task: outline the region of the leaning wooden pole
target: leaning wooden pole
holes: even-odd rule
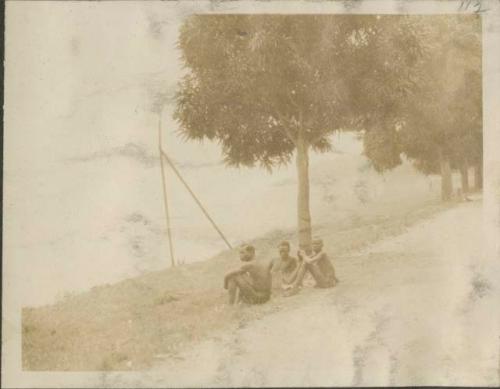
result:
[[[210,222],[214,228],[227,245],[230,250],[232,247],[228,240],[208,213],[190,187],[184,179],[171,160],[165,152],[165,151],[161,150],[161,153],[179,179],[181,181],[193,198],[204,214]]]
[[[166,188],[166,175],[163,158],[162,157],[162,125],[161,110],[159,114],[158,127],[158,144],[159,150],[161,171],[162,181],[163,194],[164,198],[164,205],[165,213],[167,228],[167,234],[168,238],[171,261],[172,267],[175,267],[175,263],[174,250],[172,238],[170,220],[170,216],[168,202],[168,196]]]

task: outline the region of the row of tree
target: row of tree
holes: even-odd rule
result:
[[[481,166],[482,157],[481,24],[477,15],[396,16],[348,15],[196,15],[186,21],[180,30],[179,45],[186,71],[178,92],[176,115],[182,135],[189,139],[217,141],[221,146],[226,163],[235,166],[262,166],[270,170],[277,165],[289,163],[295,154],[298,182],[298,207],[297,211],[299,243],[302,248],[309,249],[311,241],[311,221],[309,199],[309,155],[310,151],[325,152],[331,149],[330,135],[336,131],[358,131],[363,134],[365,153],[379,172],[391,169],[400,164],[402,155],[413,161],[416,167],[424,173],[441,173],[443,200],[451,197],[451,170],[455,168],[465,173],[469,165]]]
[[[420,40],[425,43],[417,64],[410,70],[419,82],[397,110],[391,110],[395,115],[392,122],[380,128],[369,128],[364,138],[365,152],[377,171],[383,171],[394,167],[401,163],[401,154],[413,161],[416,168],[426,174],[440,174],[442,178],[442,200],[450,200],[453,195],[451,170],[458,170],[461,175],[463,192],[469,191],[468,173],[470,165],[474,167],[476,187],[482,187],[482,110],[481,27],[479,18],[464,19],[456,17],[439,17],[430,24],[420,24],[418,32]]]

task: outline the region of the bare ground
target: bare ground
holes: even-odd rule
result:
[[[431,203],[410,208],[406,205],[395,206],[353,219],[349,224],[323,225],[315,231],[325,238],[327,248],[333,255],[341,284],[333,290],[306,289],[299,295],[287,299],[277,295],[265,306],[228,309],[221,285],[221,276],[234,262],[235,253],[225,252],[209,261],[155,273],[109,286],[100,287],[52,306],[24,309],[23,314],[23,367],[28,370],[151,370],[141,375],[140,386],[223,386],[352,385],[497,384],[497,346],[473,341],[474,330],[484,328],[484,336],[492,334],[494,324],[484,320],[492,286],[474,266],[480,244],[480,201],[452,207]],[[254,242],[262,258],[274,255],[276,242],[293,234],[277,232]],[[103,375],[106,386],[135,386],[118,373]]]
[[[481,216],[479,203],[463,205],[420,223],[401,235],[384,239],[336,264],[343,283],[334,290],[308,290],[274,313],[252,322],[241,321],[237,330],[220,338],[208,339],[186,352],[158,362],[150,373],[143,376],[141,382],[150,385],[247,387],[252,386],[391,386],[437,385],[498,386],[498,321],[491,313],[496,304],[491,282],[480,272]],[[127,383],[110,375],[107,384]]]

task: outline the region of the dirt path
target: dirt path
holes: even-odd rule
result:
[[[141,376],[137,384],[152,386],[253,386],[460,385],[498,385],[498,344],[491,341],[498,338],[496,318],[489,315],[494,299],[491,284],[480,272],[482,239],[481,202],[472,202],[449,210],[420,223],[401,235],[383,240],[336,263],[341,284],[333,290],[305,290],[283,309],[247,324],[243,322],[238,330],[220,338],[212,338],[173,358],[159,361],[153,370]],[[111,375],[106,378],[106,384],[112,386],[135,384]]]

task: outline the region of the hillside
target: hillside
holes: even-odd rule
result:
[[[492,315],[498,303],[498,295],[494,287],[497,276],[489,271],[491,262],[481,257],[482,233],[481,201],[463,204],[435,215],[412,226],[397,236],[386,237],[338,262],[337,267],[343,282],[333,290],[308,290],[290,301],[280,304],[279,311],[254,322],[241,321],[238,329],[200,343],[173,358],[165,358],[141,376],[141,385],[153,387],[179,386],[194,387],[272,387],[301,386],[305,387],[354,386],[498,386],[499,380],[498,327],[498,318]],[[103,383],[113,386],[130,384],[127,376],[108,375]],[[188,374],[190,366],[197,366],[196,374]]]
[[[225,304],[226,297],[222,288],[222,277],[225,272],[237,265],[237,252],[226,251],[204,262],[184,265],[176,268],[151,273],[114,284],[95,287],[89,292],[69,297],[57,304],[23,310],[23,368],[30,370],[51,370],[74,371],[103,370],[140,370],[150,367],[157,355],[173,355],[208,337],[226,333],[254,319],[297,303],[303,299],[284,298],[276,291],[271,302],[263,306],[240,309],[228,309]],[[409,202],[402,200],[398,203],[371,205],[369,212],[360,212],[337,223],[324,223],[316,227],[315,233],[324,237],[326,250],[331,253],[337,267],[341,269],[352,261],[351,254],[370,244],[386,237],[400,234],[413,225],[450,207],[433,201]],[[294,231],[276,231],[254,240],[258,257],[268,259],[276,255],[276,245],[283,238],[294,240]],[[350,276],[339,269],[339,277],[345,283]]]

